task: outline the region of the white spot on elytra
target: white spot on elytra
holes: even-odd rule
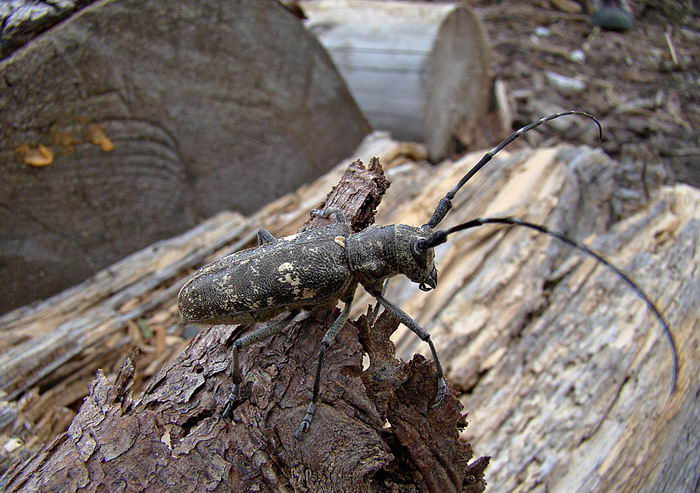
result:
[[[283,262],[278,268],[278,272],[283,272],[287,270],[293,270],[293,264],[289,262]]]
[[[289,273],[285,273],[283,277],[278,278],[279,282],[289,284],[292,286],[298,286],[302,283],[299,277],[294,277]]]

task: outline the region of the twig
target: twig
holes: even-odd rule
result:
[[[590,50],[591,46],[594,41],[598,36],[601,31],[600,26],[594,26],[590,33],[587,37],[585,41],[582,43],[581,48],[584,53],[586,53]]]
[[[507,44],[516,44],[522,47],[527,49],[531,49],[543,52],[549,54],[561,57],[567,60],[571,61],[571,55],[570,51],[565,48],[560,47],[547,44],[543,44],[530,41],[522,41],[508,40],[503,43]],[[502,43],[498,43],[497,46],[503,44]]]
[[[671,38],[671,27],[667,25],[667,28],[664,34],[667,45],[674,65],[677,66],[679,65],[677,56],[676,51]]]
[[[502,130],[505,134],[512,131],[511,127],[513,120],[513,112],[508,95],[506,84],[503,80],[497,79],[494,84],[494,91],[499,119]]]

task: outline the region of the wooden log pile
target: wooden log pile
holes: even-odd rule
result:
[[[405,487],[418,491],[482,491],[486,459],[472,459],[472,453],[494,457],[485,475],[489,491],[640,491],[684,491],[697,482],[697,388],[700,291],[697,278],[700,193],[684,185],[660,189],[651,204],[637,204],[638,213],[619,221],[610,212],[610,200],[617,200],[612,161],[596,149],[561,147],[501,154],[458,195],[445,227],[486,215],[512,215],[543,224],[589,244],[631,275],[668,316],[682,356],[678,392],[668,397],[672,361],[663,334],[641,302],[607,270],[546,237],[515,228],[483,227],[438,247],[439,288],[427,295],[401,279],[392,280],[385,293],[431,332],[450,383],[445,407],[428,410],[434,391],[433,368],[425,345],[358,295],[355,318],[341,332],[327,358],[317,419],[302,443],[291,437],[309,398],[318,343],[333,314],[327,311],[300,314],[284,333],[242,352],[247,397],[230,422],[216,418],[229,390],[230,327],[215,326],[187,343],[187,328],[179,328],[174,297],[192,269],[253,243],[257,227],[264,226],[277,236],[296,232],[348,167],[345,162],[314,183],[276,201],[249,218],[223,212],[185,234],[138,252],[76,287],[39,304],[16,310],[1,318],[0,386],[5,394],[0,410],[4,475],[0,483],[7,491],[111,487],[195,490],[214,489],[391,491]],[[439,199],[476,160],[475,154],[431,168],[420,148],[373,135],[355,155],[364,162],[377,155],[391,184],[377,210],[377,223],[424,224]],[[382,188],[375,168],[373,178],[361,180],[362,170],[336,189],[359,224],[366,225]]]

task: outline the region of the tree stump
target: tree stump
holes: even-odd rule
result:
[[[29,42],[0,63],[0,236],[0,282],[13,287],[0,300],[0,312],[55,294],[138,249],[187,230],[221,210],[235,210],[247,214],[325,173],[355,149],[370,128],[323,48],[285,8],[273,1],[196,2],[176,5],[164,0],[108,0],[93,3]]]

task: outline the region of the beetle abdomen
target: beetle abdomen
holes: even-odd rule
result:
[[[197,272],[181,289],[178,300],[182,320],[209,323],[246,323],[266,320],[286,309],[337,301],[353,284],[353,277],[348,267],[344,236],[338,233],[345,231],[337,227],[313,229],[313,238],[309,238],[311,232],[280,239],[274,242],[227,256]],[[319,229],[327,230],[328,234],[323,239],[319,238]]]

